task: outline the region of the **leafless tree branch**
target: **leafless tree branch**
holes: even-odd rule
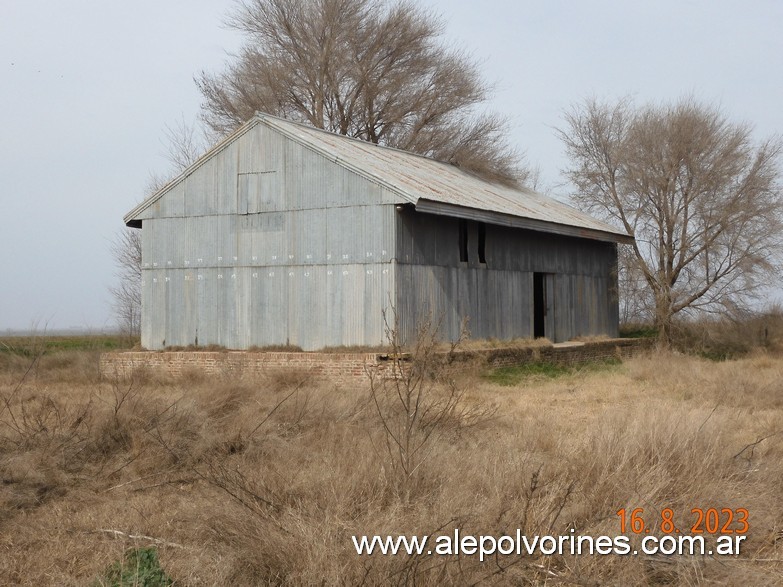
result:
[[[440,18],[410,1],[374,0],[243,0],[226,23],[245,34],[248,41],[226,70],[219,74],[201,73],[195,80],[204,97],[204,121],[213,130],[224,135],[254,115],[258,110],[363,140],[419,153],[453,164],[491,180],[512,184],[527,179],[528,172],[521,167],[519,154],[508,145],[506,120],[499,115],[479,113],[478,107],[485,102],[491,88],[482,80],[479,65],[463,52],[449,48],[440,41],[444,27]]]
[[[686,97],[673,104],[636,107],[627,99],[612,104],[589,100],[565,114],[565,129],[558,130],[571,162],[566,174],[576,188],[574,199],[580,207],[622,227],[637,238],[635,244],[620,254],[620,280],[626,300],[622,308],[627,317],[653,316],[663,342],[669,343],[673,316],[698,312],[720,312],[740,308],[753,301],[779,270],[783,222],[783,207],[778,162],[783,145],[778,137],[754,145],[751,126],[730,122],[721,111]]]

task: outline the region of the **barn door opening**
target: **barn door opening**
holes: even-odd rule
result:
[[[547,337],[554,342],[554,275],[549,273],[533,273],[533,322],[534,338]]]

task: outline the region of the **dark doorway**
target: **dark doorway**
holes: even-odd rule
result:
[[[534,273],[533,278],[533,292],[534,314],[534,338],[546,337],[545,327],[546,311],[546,282],[544,273]]]
[[[533,330],[534,338],[546,337],[554,342],[554,331],[555,327],[554,314],[554,274],[548,273],[533,273],[533,302],[534,306],[533,319]]]

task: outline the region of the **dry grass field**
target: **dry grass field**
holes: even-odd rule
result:
[[[404,406],[391,383],[349,390],[312,382],[306,373],[271,373],[257,380],[225,380],[192,374],[175,381],[147,374],[118,382],[99,378],[96,351],[62,350],[37,357],[0,352],[0,584],[51,585],[111,585],[108,572],[132,548],[154,549],[167,576],[177,585],[698,585],[774,585],[783,583],[783,358],[763,352],[723,363],[668,353],[571,371],[545,369],[486,375],[480,368],[454,373],[443,367],[410,384],[418,412]],[[350,536],[365,534],[489,534],[551,534],[616,535],[621,532],[617,510],[643,508],[650,524],[668,507],[688,526],[692,508],[747,508],[750,528],[740,556],[497,556],[480,563],[477,556],[358,556]]]

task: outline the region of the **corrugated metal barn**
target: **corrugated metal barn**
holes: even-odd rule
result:
[[[126,215],[126,225],[142,229],[142,345],[149,349],[194,345],[218,345],[235,349],[288,344],[312,351],[326,347],[385,344],[382,311],[394,304],[404,339],[411,340],[418,322],[429,315],[443,320],[443,338],[456,338],[463,318],[468,318],[472,338],[546,337],[558,342],[585,335],[618,334],[617,243],[629,241],[631,237],[570,207],[535,193],[488,183],[453,166],[412,154],[344,137],[259,113],[161,190]]]

